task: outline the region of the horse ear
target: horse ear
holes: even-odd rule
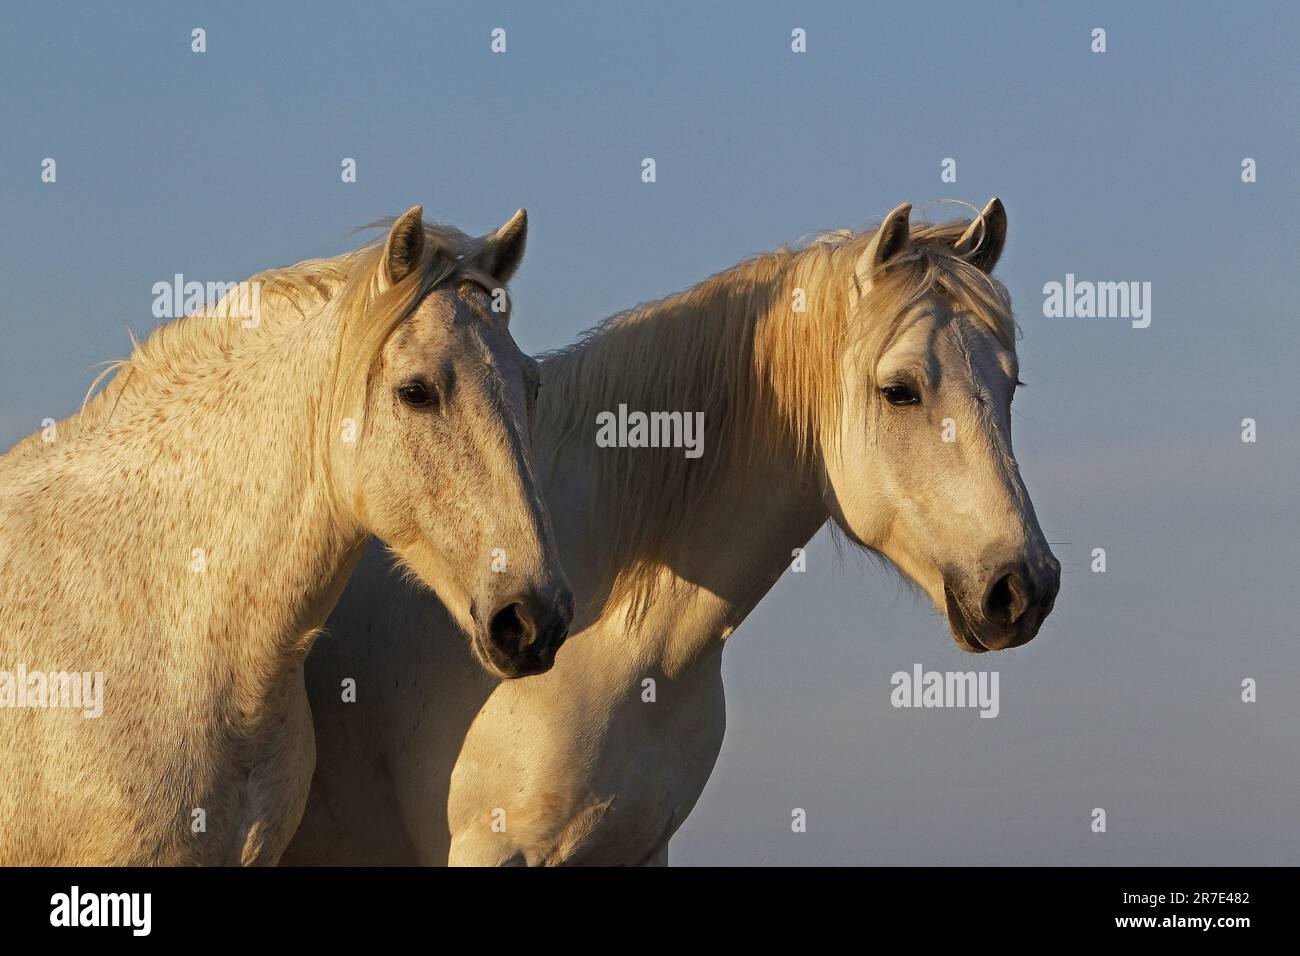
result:
[[[991,272],[1000,258],[1005,244],[1007,225],[1005,208],[998,197],[992,197],[978,218],[972,221],[961,237],[954,243],[954,252],[987,273]]]
[[[890,212],[876,232],[867,247],[860,256],[855,268],[855,284],[859,293],[864,293],[870,285],[873,276],[910,243],[910,220],[911,203],[903,203]]]
[[[475,266],[503,284],[509,282],[522,260],[525,251],[528,223],[526,210],[521,208],[503,225],[484,239],[482,248],[475,258]]]
[[[425,237],[422,221],[422,206],[415,205],[394,222],[386,241],[380,267],[388,286],[395,284],[410,273],[419,263],[423,250]]]

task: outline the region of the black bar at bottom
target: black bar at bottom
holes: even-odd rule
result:
[[[85,942],[94,937],[129,944],[147,939],[209,944],[277,941],[374,944],[395,935],[427,946],[526,943],[532,938],[593,948],[639,941],[676,948],[703,934],[726,942],[790,931],[818,938],[831,931],[863,942],[897,932],[927,943],[948,937],[997,945],[1019,938],[1048,942],[1098,935],[1185,939],[1193,935],[1228,942],[1256,930],[1282,932],[1290,921],[1295,871],[1276,868],[1134,869],[1051,868],[921,869],[828,868],[824,869],[682,869],[597,871],[330,869],[256,870],[0,869],[0,919],[7,945],[31,938]]]

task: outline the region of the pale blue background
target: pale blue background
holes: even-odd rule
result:
[[[716,774],[673,847],[674,863],[1295,863],[1300,858],[1296,486],[1300,463],[1296,288],[1299,16],[1295,3],[1207,4],[396,4],[6,4],[0,27],[0,443],[75,410],[97,362],[126,354],[126,328],[151,329],[151,285],[172,275],[236,280],[260,268],[348,249],[350,228],[422,201],[429,214],[481,233],[526,204],[532,217],[530,252],[515,286],[517,339],[531,351],[562,345],[605,314],[688,285],[748,255],[825,228],[865,225],[901,201],[1004,198],[1011,238],[1000,272],[1018,303],[1026,390],[1016,402],[1016,447],[1043,524],[1065,567],[1059,607],[1033,645],[977,662],[1001,672],[1001,716],[892,710],[887,679],[896,669],[970,667],[933,612],[871,566],[816,539],[807,575],[787,575],[734,637],[725,663],[731,726]],[[1121,320],[1043,319],[1041,285],[1069,271],[1082,279],[1151,281],[1155,317],[1143,332]],[[1107,808],[1110,833],[1089,833],[1089,810]],[[1088,572],[1090,548],[1108,549],[1109,573]],[[507,28],[509,53],[489,54],[489,30]],[[1259,703],[1239,702],[1242,677],[1259,679]],[[1258,418],[1259,443],[1241,444],[1240,419]],[[208,53],[189,52],[191,27],[208,29]],[[809,833],[790,833],[790,809],[807,808]],[[792,27],[808,29],[808,54],[789,52]],[[342,157],[358,159],[359,183],[340,183]],[[657,158],[658,183],[640,183],[641,157]],[[1109,52],[1089,52],[1092,27],[1107,28]],[[44,156],[58,159],[58,184],[38,180]],[[1259,183],[1240,182],[1242,157],[1259,161]],[[939,162],[957,158],[958,183],[940,183]]]

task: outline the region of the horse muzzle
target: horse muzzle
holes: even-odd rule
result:
[[[544,592],[532,591],[511,596],[497,603],[488,613],[480,615],[475,608],[471,613],[476,625],[474,647],[482,663],[490,670],[507,679],[543,674],[552,667],[557,653],[567,637],[573,614],[573,596],[567,587],[558,586]]]
[[[944,590],[947,614],[952,635],[959,647],[971,653],[1008,649],[1026,644],[1036,636],[1043,622],[1053,609],[1060,585],[1060,563],[1050,555],[1045,560],[1032,564],[1022,561],[1003,566],[985,579],[977,589],[957,589],[945,581]]]

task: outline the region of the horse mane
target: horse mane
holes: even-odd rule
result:
[[[386,233],[356,249],[331,258],[310,259],[292,265],[264,270],[249,277],[211,306],[160,324],[142,343],[128,330],[132,347],[130,357],[108,363],[91,384],[78,414],[58,424],[61,441],[105,425],[129,387],[137,395],[151,388],[168,387],[182,371],[225,364],[255,350],[290,346],[306,320],[334,306],[340,321],[331,394],[323,399],[323,430],[328,435],[347,414],[358,418],[364,413],[359,400],[390,333],[432,289],[463,274],[478,274],[463,264],[478,252],[483,242],[445,224],[424,221],[425,241],[421,260],[407,276],[387,290],[375,285],[388,228],[396,217],[385,217],[355,230],[384,229]],[[254,330],[240,324],[249,316],[247,287],[257,283],[260,294],[259,324]],[[37,432],[16,444],[5,457],[12,458],[46,447]]]
[[[731,485],[766,465],[786,459],[807,465],[841,413],[840,365],[847,347],[855,345],[869,381],[879,360],[924,300],[939,302],[952,313],[975,316],[1007,350],[1015,351],[1016,328],[1007,291],[997,280],[954,253],[953,245],[970,223],[960,220],[941,224],[914,224],[909,244],[872,283],[856,308],[849,307],[856,265],[878,227],[857,233],[842,230],[820,234],[805,245],[754,256],[685,290],[608,317],[567,347],[543,354],[543,402],[552,414],[539,416],[538,429],[548,430],[555,446],[587,447],[596,491],[592,518],[609,529],[614,543],[604,562],[611,574],[606,609],[625,602],[630,621],[643,613],[664,575],[672,539],[720,506]],[[623,403],[631,410],[704,412],[706,443],[702,458],[688,460],[679,448],[594,448],[595,416]],[[804,298],[805,312],[793,310],[797,292]]]

